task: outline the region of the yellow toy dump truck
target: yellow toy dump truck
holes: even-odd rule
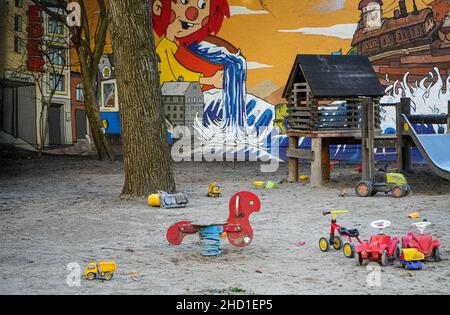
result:
[[[216,182],[212,182],[214,183],[209,184],[208,189],[208,197],[221,197],[221,188]]]
[[[93,262],[88,264],[85,271],[83,275],[85,277],[89,280],[100,279],[110,281],[113,277],[115,270],[116,272],[117,266],[115,262]]]

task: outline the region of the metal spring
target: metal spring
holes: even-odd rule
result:
[[[201,241],[201,255],[205,257],[215,257],[219,256],[222,252],[220,241],[220,237],[224,230],[222,226],[208,226],[210,227],[205,227],[201,229],[199,233]]]

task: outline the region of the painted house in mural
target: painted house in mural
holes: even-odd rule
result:
[[[167,121],[174,127],[179,126],[186,126],[190,128],[193,133],[193,127],[196,116],[202,122],[204,107],[204,96],[199,82],[180,82],[166,82],[162,87],[163,102],[166,112]],[[103,127],[107,135],[113,140],[121,136],[121,128],[119,99],[117,95],[117,90],[114,63],[114,56],[110,54],[103,55],[99,63],[99,73],[101,84],[101,99],[100,110]],[[119,143],[121,139],[117,139]]]
[[[204,95],[199,82],[189,82],[179,81],[177,82],[165,82],[162,86],[162,96],[167,120],[171,123],[173,127],[182,126],[190,127],[192,134],[195,121],[197,117],[201,121],[203,120],[204,106]]]
[[[383,0],[361,0],[358,7],[361,12],[361,18],[353,38],[352,46],[360,54],[368,56],[380,78],[385,84],[386,74],[391,80],[401,80],[408,71],[410,73],[409,80],[414,82],[423,78],[437,66],[441,71],[441,75],[446,76],[450,75],[450,42],[443,40],[441,34],[447,31],[447,26],[450,22],[448,18],[448,12],[450,8],[448,1],[433,1],[431,7],[419,10],[414,0],[409,3],[404,0],[398,0],[398,8],[394,10],[394,18],[385,18],[383,12]],[[406,9],[411,3],[412,11]]]
[[[89,135],[88,119],[87,118],[86,111],[84,103],[84,96],[80,73],[72,72],[71,75],[71,86],[72,94],[71,92],[72,112],[72,135],[74,144],[80,140],[85,140],[87,135]]]
[[[68,29],[58,21],[54,20],[29,0],[20,0],[12,1],[0,0],[0,40],[2,44],[0,50],[0,138],[3,143],[9,143],[29,148],[37,147],[39,143],[44,142],[47,147],[72,144],[71,86],[70,81],[70,55],[68,49],[70,40]],[[43,140],[40,136],[42,121],[41,116],[42,100],[47,99],[54,90],[54,96],[46,114],[48,118],[48,132]],[[64,9],[55,4],[50,10],[58,11]],[[47,47],[45,57],[41,50],[43,46]]]
[[[100,111],[103,127],[107,135],[115,137],[120,136],[121,130],[119,100],[117,94],[117,89],[114,68],[114,58],[112,54],[107,54],[101,57],[99,64],[99,75],[101,83],[101,98]]]

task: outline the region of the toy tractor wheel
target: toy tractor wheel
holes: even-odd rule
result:
[[[338,236],[334,236],[333,241],[333,246],[335,250],[341,250],[343,248],[343,244],[342,239]]]
[[[434,261],[434,262],[438,262],[441,261],[440,250],[437,246],[436,248],[434,248],[432,253],[432,257]]]
[[[363,181],[357,184],[356,189],[355,189],[358,196],[363,197],[369,197],[373,194],[374,190],[373,185],[368,181]]]
[[[384,267],[389,265],[390,263],[390,259],[389,254],[387,250],[385,250],[382,255],[381,258],[381,265],[384,266]]]
[[[345,256],[346,257],[352,259],[350,258],[354,258],[355,254],[355,247],[354,245],[350,243],[346,243],[343,248],[343,252]]]
[[[405,193],[405,197],[409,196],[411,193],[411,188],[408,184],[406,187]]]
[[[363,258],[361,253],[357,253],[355,256],[356,261],[356,265],[358,266],[362,266],[363,264]]]
[[[112,280],[113,276],[113,274],[109,272],[108,272],[104,274],[104,278],[107,282],[108,281]]]
[[[87,278],[87,279],[92,281],[93,280],[95,279],[96,275],[93,273],[88,273]]]
[[[393,196],[396,198],[401,198],[405,196],[406,196],[406,190],[404,186],[395,186],[392,191]]]
[[[319,242],[319,247],[322,252],[328,252],[329,250],[329,241],[325,238],[321,238]]]

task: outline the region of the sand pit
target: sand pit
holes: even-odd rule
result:
[[[325,188],[313,189],[307,183],[283,184],[274,190],[255,189],[252,184],[256,180],[273,180],[279,182],[287,177],[287,165],[282,165],[276,174],[262,174],[258,164],[238,163],[181,163],[174,165],[179,190],[189,193],[191,201],[189,208],[168,210],[147,207],[145,200],[121,200],[119,196],[123,179],[121,162],[99,162],[90,158],[46,157],[40,160],[30,156],[7,153],[0,160],[0,294],[259,294],[450,294],[450,269],[448,245],[450,241],[450,183],[440,179],[430,172],[426,166],[417,166],[415,171],[408,175],[413,191],[412,196],[401,200],[381,195],[375,198],[363,199],[356,197],[352,187],[360,178],[352,173],[354,166],[338,166],[333,175],[333,182]],[[386,232],[401,236],[407,232],[412,221],[406,217],[410,213],[420,211],[423,217],[434,223],[430,230],[441,241],[443,261],[439,263],[427,263],[423,272],[409,272],[393,266],[381,270],[381,287],[370,287],[366,281],[371,272],[365,267],[357,267],[353,261],[334,251],[324,254],[318,249],[318,238],[328,235],[329,219],[322,216],[322,210],[345,209],[351,213],[341,217],[339,222],[346,226],[359,228],[364,239],[374,232],[368,225],[375,219],[388,219],[394,224]],[[224,254],[218,258],[203,258],[199,254],[197,237],[187,237],[181,247],[170,246],[165,239],[166,228],[179,220],[225,220],[228,214],[228,200],[234,193],[241,190],[251,190],[261,198],[262,210],[251,217],[255,234],[253,243],[246,249],[238,249],[223,241]],[[68,264],[74,262],[84,267],[90,260],[112,260],[117,262],[118,269],[112,282],[82,281],[80,287],[69,287],[66,282]],[[223,189],[223,197],[218,199],[206,198],[207,187],[210,181],[218,181]],[[303,164],[302,172],[307,173],[307,167]],[[298,246],[298,242],[305,242],[304,246]],[[338,197],[340,193],[348,197]]]

